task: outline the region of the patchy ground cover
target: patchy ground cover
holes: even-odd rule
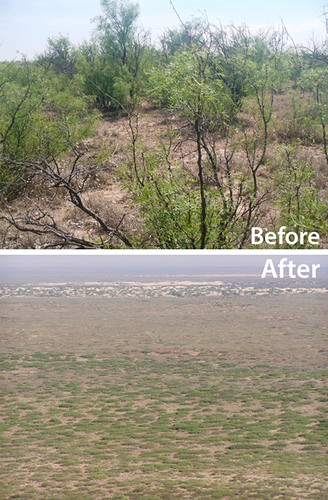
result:
[[[87,297],[5,297],[0,300],[1,332],[1,364],[0,368],[1,396],[0,414],[1,440],[1,498],[234,498],[324,498],[327,494],[327,319],[326,294],[303,294],[299,295],[265,296],[122,298]]]

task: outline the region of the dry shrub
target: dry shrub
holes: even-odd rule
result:
[[[308,95],[292,92],[281,94],[275,96],[274,104],[273,127],[271,127],[270,137],[271,139],[288,143],[299,139],[304,145],[318,144],[322,144],[322,133],[317,127],[316,123],[317,117],[317,113]]]
[[[114,229],[118,228],[125,233],[138,233],[140,229],[141,223],[138,212],[135,207],[131,207],[123,197],[119,202],[113,195],[113,201],[104,199],[102,192],[92,193],[91,191],[85,199],[86,206],[103,219],[106,224]],[[70,224],[91,234],[94,238],[105,235],[100,225],[91,217],[76,207],[72,207],[69,216]]]

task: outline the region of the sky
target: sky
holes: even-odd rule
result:
[[[120,254],[108,252],[106,254],[94,252],[88,255],[81,253],[56,253],[52,255],[32,253],[27,254],[23,253],[12,253],[0,255],[0,283],[5,270],[10,271],[17,272],[18,268],[23,269],[44,269],[52,267],[65,269],[84,269],[95,270],[102,269],[107,271],[120,272],[137,272],[141,274],[164,273],[168,272],[176,273],[211,272],[215,273],[216,270],[228,267],[239,269],[243,267],[254,267],[258,266],[258,257],[247,255],[243,256],[223,255],[196,255],[176,254],[170,255],[159,252],[158,254],[148,254],[147,252],[127,253]]]
[[[118,279],[130,276],[169,275],[173,276],[190,275],[228,274],[251,274],[260,278],[267,259],[272,259],[276,267],[282,258],[287,258],[297,265],[302,264],[320,264],[321,268],[317,278],[328,279],[328,252],[312,252],[307,254],[302,251],[298,253],[289,254],[284,252],[272,254],[271,252],[253,253],[208,253],[203,250],[201,254],[191,252],[170,254],[161,252],[155,253],[144,252],[104,253],[93,252],[89,254],[82,252],[65,253],[60,251],[53,254],[46,253],[38,254],[19,252],[0,254],[0,285],[12,281],[29,282],[34,276],[43,281],[100,281],[108,279],[112,275],[116,275]]]
[[[89,39],[96,25],[89,20],[102,14],[100,0],[0,0],[0,60],[20,59],[21,55],[33,58],[45,51],[48,37],[68,36],[73,43],[77,44]],[[189,21],[205,14],[211,23],[226,26],[232,24],[237,25],[246,24],[253,30],[265,29],[269,26],[279,26],[282,20],[295,41],[310,46],[312,38],[319,42],[325,38],[324,9],[328,10],[328,0],[265,0],[173,0],[174,6],[183,21]],[[140,8],[139,25],[151,32],[152,39],[156,40],[166,29],[178,26],[179,21],[169,0],[136,0]]]

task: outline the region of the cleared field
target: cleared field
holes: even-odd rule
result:
[[[86,297],[6,297],[0,300],[1,332],[1,394],[0,415],[1,441],[1,498],[237,498],[327,498],[328,465],[327,460],[327,333],[328,315],[326,294],[265,296],[122,298]]]

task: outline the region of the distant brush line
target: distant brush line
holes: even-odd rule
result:
[[[26,285],[17,287],[3,286],[0,289],[0,298],[7,297],[63,297],[67,298],[84,297],[125,298],[144,298],[173,297],[177,298],[184,297],[203,297],[240,296],[298,294],[328,294],[328,288],[322,287],[305,287],[271,286],[261,287],[232,285],[232,284],[217,282],[212,284],[196,283],[181,283],[174,285],[167,283],[147,283],[123,284],[119,283],[108,285],[104,284],[94,285],[82,285],[74,286],[67,284],[56,285],[52,284],[34,286],[30,285]]]

